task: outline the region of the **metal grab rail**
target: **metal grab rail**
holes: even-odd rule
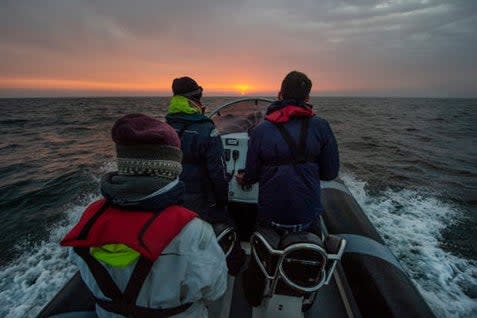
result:
[[[252,254],[260,269],[266,278],[268,280],[272,282],[271,293],[273,295],[279,278],[283,279],[289,286],[303,292],[311,293],[316,291],[324,285],[329,283],[331,279],[337,263],[343,255],[346,244],[345,239],[341,240],[338,250],[336,254],[329,253],[322,247],[316,244],[310,243],[297,243],[289,246],[282,250],[273,249],[260,232],[256,232],[252,234],[251,240]],[[321,265],[320,274],[320,279],[314,286],[310,287],[301,286],[292,281],[287,275],[283,268],[283,264],[287,262],[293,262],[295,261],[307,265]],[[256,250],[256,244],[261,243],[267,248],[270,255],[279,257],[278,261],[275,267],[274,273],[271,276],[266,269]],[[297,250],[309,250],[317,252],[322,256],[323,262],[300,260],[287,258],[287,255]],[[330,260],[332,262],[331,266],[326,266]]]
[[[241,103],[241,102],[254,101],[256,106],[257,104],[258,106],[258,102],[268,102],[272,104],[273,100],[266,98],[261,97],[257,97],[251,98],[253,97],[249,97],[247,98],[243,98],[231,101],[218,107],[209,114],[208,117],[211,118],[218,114],[222,110],[234,104]]]

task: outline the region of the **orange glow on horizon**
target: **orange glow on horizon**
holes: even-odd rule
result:
[[[149,80],[149,78],[138,81],[123,81],[68,79],[44,78],[0,78],[0,90],[4,89],[31,90],[60,93],[63,91],[67,94],[70,92],[80,92],[86,94],[89,90],[92,94],[111,93],[139,95],[143,94],[152,95],[171,95],[171,79],[162,77]],[[274,82],[268,81],[264,78],[265,83],[259,82],[255,79],[260,76],[249,76],[255,80],[249,80],[232,76],[229,78],[235,78],[234,83],[226,82],[219,82],[214,79],[209,79],[203,76],[197,76],[197,80],[204,89],[204,96],[217,94],[220,95],[261,95],[276,96],[279,89],[280,78],[274,79]],[[340,87],[335,83],[327,80],[314,82],[312,94],[337,91]],[[342,85],[346,83],[338,83]]]
[[[20,78],[10,79],[0,78],[0,88],[5,89],[27,89],[50,90],[83,90],[100,91],[104,90],[111,91],[146,92],[170,92],[171,89],[169,81],[153,82],[122,82],[75,80],[51,79],[38,79]],[[254,85],[248,84],[224,83],[210,83],[202,81],[200,83],[204,88],[205,93],[209,92],[214,93],[229,93],[243,95],[250,93],[255,93],[273,91],[273,89],[259,84]]]

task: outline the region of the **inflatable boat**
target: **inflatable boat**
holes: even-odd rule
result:
[[[229,276],[227,290],[221,298],[209,306],[209,317],[258,318],[327,317],[434,317],[433,313],[401,266],[398,259],[394,256],[344,184],[338,180],[322,182],[322,202],[324,209],[319,221],[321,228],[319,232],[298,232],[281,235],[273,230],[256,226],[258,186],[239,186],[233,177],[241,169],[245,167],[248,139],[248,131],[263,120],[265,109],[271,101],[263,98],[243,98],[220,106],[209,115],[214,121],[221,136],[225,151],[225,158],[230,179],[229,190],[229,211],[234,220],[235,226],[220,224],[215,226],[217,238],[227,256],[236,244],[241,244],[247,255],[247,262],[240,274],[235,277]],[[94,299],[77,272],[36,317],[45,318],[96,317]]]

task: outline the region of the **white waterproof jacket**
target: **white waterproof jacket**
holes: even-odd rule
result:
[[[174,316],[174,318],[199,317],[207,317],[206,305],[222,296],[226,289],[227,270],[224,253],[218,244],[212,227],[207,223],[196,217],[184,227],[178,236],[173,239],[155,262],[138,296],[136,304],[143,307],[156,308],[170,308],[179,306],[192,301],[193,305],[183,312]],[[70,254],[72,259],[79,267],[82,278],[95,297],[102,299],[109,300],[101,291],[84,260],[71,250]],[[125,289],[136,262],[125,268],[117,268],[101,263],[108,271],[121,292]],[[100,318],[116,318],[122,316],[106,311],[97,305],[96,312]]]

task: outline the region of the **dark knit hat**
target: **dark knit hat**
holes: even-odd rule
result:
[[[185,76],[186,77],[182,77],[174,79],[172,85],[172,90],[174,95],[180,95],[198,100],[202,97],[203,88],[197,84],[195,80],[189,77]]]
[[[177,178],[182,171],[182,153],[180,147],[180,140],[175,130],[167,124],[143,114],[130,114],[124,116],[116,121],[112,129],[112,138],[116,145],[118,168],[118,175],[142,175],[155,176],[173,180]]]

